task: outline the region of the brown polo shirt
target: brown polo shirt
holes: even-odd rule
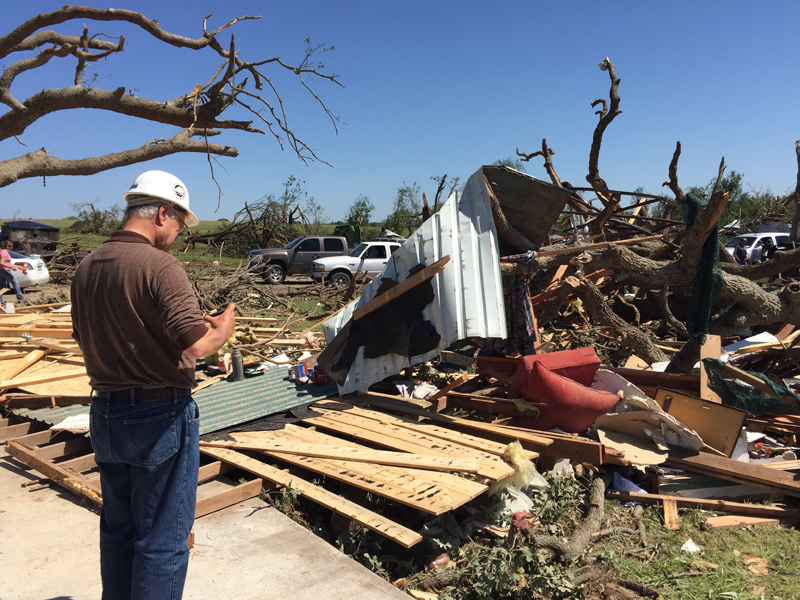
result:
[[[142,387],[147,388],[167,387],[194,388],[195,359],[183,356],[183,351],[204,336],[207,330],[196,297],[182,265],[175,257],[154,247],[147,238],[137,233],[125,230],[114,232],[110,238],[81,262],[73,279],[71,293],[74,336],[82,351],[92,387],[100,392]]]

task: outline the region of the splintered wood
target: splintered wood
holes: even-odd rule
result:
[[[310,499],[347,516],[357,522],[407,547],[419,543],[420,535],[365,508],[336,496],[309,481],[311,474],[318,474],[432,515],[438,515],[463,505],[486,491],[488,484],[513,474],[515,468],[502,458],[506,444],[442,427],[347,403],[322,400],[314,405],[313,411],[319,415],[305,419],[302,426],[290,424],[279,430],[232,433],[233,441],[201,442],[201,452],[283,486],[291,486]],[[260,455],[291,465],[291,475],[265,462],[270,459],[253,458]],[[457,474],[476,473],[479,481]],[[539,454],[526,450],[526,458],[533,459]]]
[[[90,396],[91,390],[82,354],[72,336],[72,324],[70,313],[34,314],[28,312],[21,314],[10,314],[0,313],[0,359],[2,363],[0,370],[0,392],[15,389],[30,394]],[[29,307],[19,307],[29,311],[40,308],[36,304]],[[42,305],[43,310],[48,309]]]

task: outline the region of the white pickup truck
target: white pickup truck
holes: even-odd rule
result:
[[[353,278],[360,279],[365,276],[374,277],[380,274],[392,253],[400,248],[401,240],[395,241],[369,241],[361,243],[346,256],[336,256],[318,259],[312,263],[310,276],[317,282],[325,280],[335,287],[348,287]]]

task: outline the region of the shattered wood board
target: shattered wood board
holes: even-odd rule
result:
[[[471,337],[490,337],[505,338],[507,334],[497,237],[483,173],[479,169],[458,191],[454,192],[437,213],[433,215],[394,252],[381,274],[366,286],[360,298],[323,324],[324,337],[329,344],[351,319],[354,310],[373,299],[385,278],[398,283],[408,278],[411,270],[419,265],[429,266],[448,254],[451,258],[444,270],[431,280],[434,290],[434,300],[422,310],[423,319],[431,323],[440,337],[438,347],[428,352],[414,356],[388,354],[375,358],[365,358],[363,349],[359,349],[339,393],[349,393],[366,387],[400,371],[407,366],[424,362],[438,355],[455,341]]]
[[[65,354],[49,355],[19,375],[19,378],[25,378],[44,377],[74,370],[79,367],[84,367],[83,357],[77,355],[69,356]],[[91,391],[88,375],[78,377],[39,384],[26,385],[20,389],[31,394],[78,395],[89,395]]]
[[[204,447],[201,452],[254,474],[279,485],[297,490],[308,499],[348,517],[374,531],[408,548],[422,541],[421,535],[359,505],[289,473],[241,453],[230,450]]]
[[[198,406],[200,414],[200,434],[202,435],[244,423],[336,394],[336,385],[332,383],[320,386],[311,383],[299,386],[288,380],[288,369],[281,367],[274,367],[263,375],[236,382],[223,380],[192,395]]]
[[[437,472],[381,465],[370,463],[304,456],[270,450],[266,453],[281,460],[338,480],[359,488],[431,514],[437,515],[465,504],[486,490],[487,486],[468,480],[447,472]],[[237,440],[273,440],[321,443],[332,445],[341,444],[342,439],[295,426],[288,426],[285,430],[235,434]]]

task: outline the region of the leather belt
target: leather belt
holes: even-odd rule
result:
[[[147,402],[174,398],[176,394],[179,396],[191,396],[191,390],[187,389],[168,387],[163,388],[149,389],[138,388],[113,391],[112,392],[94,391],[94,397],[101,398],[108,398],[112,400],[131,400],[131,392],[133,392],[133,399],[135,400]]]

